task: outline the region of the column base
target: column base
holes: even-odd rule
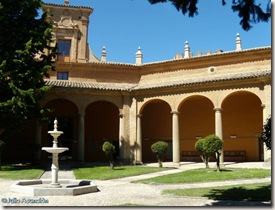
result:
[[[52,183],[48,186],[51,188],[61,188],[62,186],[58,183]]]

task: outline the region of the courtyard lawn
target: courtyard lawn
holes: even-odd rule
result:
[[[44,171],[43,169],[27,166],[2,166],[0,172],[0,178],[3,179],[10,179],[14,180],[25,179],[37,179],[41,176]]]
[[[160,176],[152,178],[135,181],[134,182],[142,183],[147,184],[166,184],[187,183],[202,182],[219,181],[237,179],[246,179],[259,178],[263,178],[271,176],[271,170],[261,169],[256,169],[234,168],[227,168],[221,169],[221,172],[216,172],[216,169],[211,168],[205,169],[207,168],[199,168],[201,169],[196,169],[184,171],[179,173]]]
[[[176,196],[182,196],[203,197],[207,197],[210,199],[221,199],[244,200],[259,200],[270,201],[271,199],[271,183],[258,183],[256,184],[251,184],[237,185],[231,186],[211,187],[203,188],[181,189],[165,190],[161,193],[165,195]]]
[[[134,166],[116,166],[115,165],[114,170],[110,170],[110,166],[95,166],[91,167],[75,168],[73,170],[74,174],[77,179],[91,179],[104,180],[120,178],[138,175],[155,172],[172,169],[174,168],[168,168],[164,167],[162,168],[158,167],[154,167]]]

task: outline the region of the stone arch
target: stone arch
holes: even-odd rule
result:
[[[263,160],[263,145],[261,141],[260,136],[262,131],[263,121],[263,111],[261,99],[255,94],[249,91],[235,91],[227,95],[222,102],[221,106],[222,110],[222,122],[223,130],[224,150],[232,151],[236,150],[245,151],[246,155],[246,161],[256,161]],[[225,161],[227,161],[226,158],[225,156]]]
[[[144,102],[140,103],[137,113],[138,114],[142,114],[143,110],[146,106],[148,104],[152,102],[163,102],[167,104],[170,108],[172,110],[171,104],[169,103],[170,102],[162,98],[154,98],[152,99],[144,100]]]
[[[197,139],[202,138],[210,134],[215,133],[215,119],[214,106],[212,101],[208,98],[204,96],[200,95],[195,95],[187,97],[183,100],[179,107],[179,131],[180,141],[181,161],[195,161],[200,160],[196,157],[192,158],[185,155],[189,152],[195,152],[195,143]]]
[[[78,119],[79,111],[77,105],[73,102],[67,99],[60,98],[56,98],[49,101],[44,104],[44,108],[51,109],[52,111],[50,114],[50,120],[47,125],[42,126],[41,132],[41,142],[43,146],[52,146],[52,137],[48,133],[49,130],[53,130],[53,122],[56,117],[58,121],[58,130],[63,131],[63,134],[59,136],[58,141],[60,146],[69,148],[69,150],[61,154],[62,158],[67,158],[75,160],[77,159],[77,148],[78,130],[78,126],[79,122]],[[42,152],[42,158],[45,159],[47,154]]]
[[[118,107],[114,103],[104,100],[98,100],[100,101],[95,101],[87,106],[85,110],[85,160],[92,161],[107,161],[106,156],[102,150],[102,146],[105,140],[112,142],[116,148],[116,156],[119,156],[119,111]]]
[[[169,104],[165,101],[160,99],[155,99],[149,101],[143,105],[141,110],[142,120],[142,157],[143,161],[156,161],[156,156],[152,153],[151,149],[151,145],[156,142],[160,140],[167,142],[169,145],[169,150],[165,160],[172,160],[172,121],[171,108]]]
[[[79,112],[81,110],[82,104],[80,100],[79,100],[77,96],[72,97],[74,96],[65,95],[61,97],[58,95],[52,94],[48,96],[42,103],[42,107],[44,107],[51,102],[57,100],[66,100],[71,102],[76,105],[76,106]]]
[[[256,90],[258,91],[254,90],[229,90],[227,91],[222,92],[222,94],[218,97],[219,99],[218,98],[217,108],[222,107],[222,104],[227,97],[235,93],[239,92],[243,92],[250,93],[258,97],[262,104],[264,100],[263,97],[264,93],[263,95],[262,91]]]
[[[115,97],[117,98],[106,96],[95,96],[97,97],[92,97],[86,98],[85,103],[83,105],[83,110],[86,110],[88,106],[89,106],[93,103],[95,102],[102,101],[108,102],[114,105],[120,109],[121,109],[122,106],[121,99],[120,97]]]
[[[188,95],[184,97],[186,98],[179,98],[178,101],[178,106],[176,111],[180,111],[179,110],[184,102],[191,99],[190,98],[190,97],[194,97],[198,98],[201,97],[209,100],[213,105],[214,107],[214,104],[212,100],[212,99],[205,95],[201,94],[191,94],[193,95]]]

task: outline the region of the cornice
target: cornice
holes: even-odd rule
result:
[[[78,10],[79,12],[79,9],[87,11],[88,13],[92,13],[94,9],[92,7],[84,6],[79,6],[67,5],[48,3],[43,3],[42,8],[42,9],[47,8],[52,8],[57,9],[55,8],[68,9]]]
[[[271,47],[265,47],[263,48],[258,48],[246,50],[225,52],[217,54],[206,55],[198,57],[186,58],[174,60],[165,61],[146,64],[142,65],[141,74],[147,74],[164,72],[171,71],[175,71],[181,69],[191,69],[189,70],[208,67],[213,66],[217,66],[226,65],[256,61],[267,60],[271,60]]]

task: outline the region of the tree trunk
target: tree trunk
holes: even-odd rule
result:
[[[218,151],[216,154],[217,163],[216,161],[217,167],[217,172],[220,172],[220,154]]]
[[[110,170],[114,170],[114,166],[113,161],[110,161]]]
[[[209,168],[209,162],[206,158],[205,162],[206,168]]]
[[[162,162],[163,161],[159,160],[158,159],[159,167],[163,167]]]
[[[204,157],[203,161],[204,161],[206,168],[209,168],[209,158],[208,157]]]

